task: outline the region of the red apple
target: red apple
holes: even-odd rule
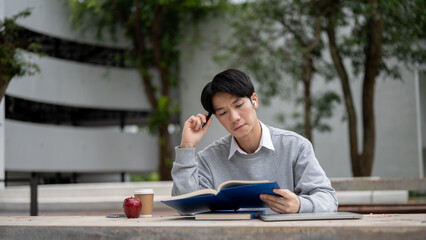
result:
[[[142,205],[141,201],[137,198],[133,197],[129,197],[124,200],[123,205],[124,212],[128,219],[129,218],[139,218],[142,206]]]

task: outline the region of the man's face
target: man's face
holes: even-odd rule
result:
[[[258,107],[253,104],[252,100],[257,101],[257,96],[254,92],[251,99],[244,97],[239,97],[223,92],[218,92],[213,96],[212,100],[213,106],[215,110],[215,116],[228,132],[234,136],[237,140],[252,136],[254,133],[253,129],[259,127],[257,115],[255,109]]]

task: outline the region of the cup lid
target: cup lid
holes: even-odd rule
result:
[[[134,194],[154,194],[154,193],[153,189],[137,189],[139,190],[136,190],[135,189]]]

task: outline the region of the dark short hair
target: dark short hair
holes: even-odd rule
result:
[[[201,102],[203,107],[207,112],[211,113],[215,113],[215,111],[212,103],[212,99],[215,94],[219,92],[224,92],[240,97],[246,97],[250,98],[254,92],[254,88],[253,84],[250,79],[246,74],[241,71],[234,69],[228,69],[216,75],[211,82],[208,83],[204,88],[201,95]]]

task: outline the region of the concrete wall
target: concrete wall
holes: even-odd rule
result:
[[[32,76],[24,76],[20,78],[14,78],[7,89],[7,93],[13,96],[37,101],[75,106],[116,109],[139,110],[150,110],[150,106],[144,94],[143,87],[136,70],[112,67],[99,66],[60,59],[45,56],[40,58],[36,55],[28,53],[26,56],[40,67],[40,72]]]
[[[391,177],[420,177],[424,174],[419,169],[419,161],[418,140],[416,136],[419,130],[416,126],[417,114],[415,104],[415,84],[414,79],[415,71],[404,69],[402,73],[402,81],[387,78],[379,77],[376,84],[375,108],[376,118],[376,144],[375,161],[372,175],[386,178]],[[214,43],[217,38],[227,39],[230,28],[220,21],[216,20],[209,20],[200,28],[202,33],[197,45],[189,44],[183,46],[181,76],[184,82],[180,85],[182,110],[181,119],[182,124],[189,116],[203,111],[200,101],[201,91],[205,84],[211,80],[215,74],[229,67],[225,65],[221,66],[213,62],[212,56],[221,49]],[[314,139],[313,143],[316,151],[317,158],[329,177],[348,177],[352,176],[350,164],[347,121],[341,121],[345,113],[344,104],[335,109],[334,116],[328,123],[332,127],[332,131],[328,133],[314,132]],[[259,105],[258,113],[259,119],[265,123],[274,126],[284,128],[288,127],[277,121],[276,114],[280,112],[291,113],[294,109],[294,103],[275,98],[270,106]],[[216,139],[228,133],[213,118],[213,123],[207,134],[197,147],[200,150]],[[361,130],[361,80],[355,80],[351,82],[358,116],[359,129]],[[320,91],[326,88],[331,88],[342,95],[341,87],[339,81],[332,82],[327,84],[320,80],[313,85],[313,91]],[[360,142],[363,136],[360,130],[359,135]]]
[[[85,128],[77,128],[62,126],[41,125],[9,120],[6,123],[6,169],[10,171],[61,172],[76,172],[80,173],[93,172],[151,172],[157,170],[158,151],[152,150],[157,148],[158,138],[151,136],[147,133],[140,133],[134,134],[108,130]]]
[[[4,183],[5,182],[1,181],[5,179],[5,159],[4,140],[4,122],[5,120],[4,103],[6,101],[0,100],[0,150],[0,189],[4,187]],[[4,1],[0,1],[0,20],[1,22],[4,18]]]
[[[419,145],[417,135],[419,131],[417,127],[417,114],[416,107],[415,70],[402,69],[402,80],[378,78],[376,86],[375,112],[377,124],[376,125],[376,147],[375,162],[373,170],[373,175],[384,177],[422,177],[419,164],[419,153],[418,149]]]
[[[418,76],[418,93],[417,95],[419,99],[418,107],[419,115],[418,119],[421,130],[421,133],[419,138],[422,140],[421,148],[421,152],[422,156],[421,162],[423,165],[423,173],[426,173],[426,70],[423,68],[419,71]]]
[[[5,135],[4,131],[5,127],[5,120],[4,116],[5,116],[4,108],[5,104],[3,103],[6,101],[2,100],[0,104],[0,189],[4,187],[4,183],[5,182],[1,181],[5,179]]]
[[[425,140],[426,140],[426,71],[424,70],[419,73],[419,87],[420,105],[421,116],[422,130],[422,139]],[[423,141],[423,148],[426,148],[426,141]]]
[[[70,40],[85,43],[100,44],[96,37],[95,32],[88,32],[82,33],[79,31],[74,31],[71,26],[70,15],[67,5],[67,1],[61,0],[4,0],[1,2],[5,2],[4,7],[5,16],[8,17],[12,16],[27,8],[32,8],[32,13],[30,17],[18,20],[18,23],[27,28],[47,35],[61,38],[66,40]],[[121,47],[126,47],[130,44],[124,38],[112,39],[106,33],[103,38],[102,45],[106,46]]]

